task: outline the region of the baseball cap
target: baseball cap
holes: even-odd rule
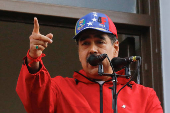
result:
[[[86,29],[93,29],[101,31],[107,33],[111,33],[115,35],[116,35],[117,39],[118,38],[117,34],[117,30],[114,23],[112,21],[106,14],[94,12],[92,12],[88,14],[79,19],[76,24],[75,29],[75,37],[74,35],[73,39],[76,39],[79,33]]]

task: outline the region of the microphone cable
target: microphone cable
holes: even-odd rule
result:
[[[138,61],[139,64],[136,69],[134,73],[131,77],[129,81],[116,93],[116,96],[118,96],[118,95],[122,89],[128,85],[130,83],[137,73],[138,69],[139,70],[141,63],[141,56],[140,59]],[[110,63],[111,66],[114,73],[114,69],[110,59],[109,58],[107,54],[106,56],[107,58]]]
[[[130,83],[137,73],[137,72],[139,69],[141,64],[139,65],[138,65],[134,73],[131,77],[129,81],[117,92],[116,96],[118,96],[118,95],[122,89],[128,85]],[[138,62],[139,64],[139,61]]]

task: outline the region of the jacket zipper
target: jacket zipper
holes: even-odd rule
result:
[[[103,113],[103,86],[102,88],[103,84],[99,84],[100,86],[100,113]]]

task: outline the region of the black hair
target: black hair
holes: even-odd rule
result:
[[[114,44],[114,42],[118,40],[116,36],[117,35],[115,35],[111,33],[107,33],[107,34],[110,39],[112,44]]]

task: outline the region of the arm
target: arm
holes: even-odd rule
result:
[[[156,92],[152,89],[149,97],[148,98],[147,106],[146,109],[146,113],[163,113],[163,108],[162,110],[161,104],[158,97],[157,98]]]
[[[16,90],[25,108],[28,113],[49,113],[54,112],[55,101],[56,99],[56,95],[51,84],[51,78],[48,72],[44,66],[42,62],[41,60],[40,63],[42,66],[40,70],[36,73],[32,74],[29,72],[26,64],[23,64],[20,73],[19,78],[18,78]]]
[[[55,102],[54,101],[56,97],[55,91],[54,93],[51,84],[51,78],[47,70],[44,66],[42,60],[41,60],[38,62],[32,62],[29,67],[27,64],[28,62],[28,64],[32,61],[26,57],[24,58],[25,62],[22,66],[19,77],[17,83],[16,91],[20,98],[25,108],[28,113],[47,113],[54,112],[54,106]],[[34,27],[32,35],[30,37],[30,49],[29,53],[30,57],[35,58],[39,57],[42,53],[43,50],[47,47],[46,42],[51,43],[52,35],[53,34],[49,34],[45,36],[44,36],[39,33],[39,26],[38,21],[35,17],[34,20]],[[40,45],[38,47],[40,48],[36,49],[36,45]]]

